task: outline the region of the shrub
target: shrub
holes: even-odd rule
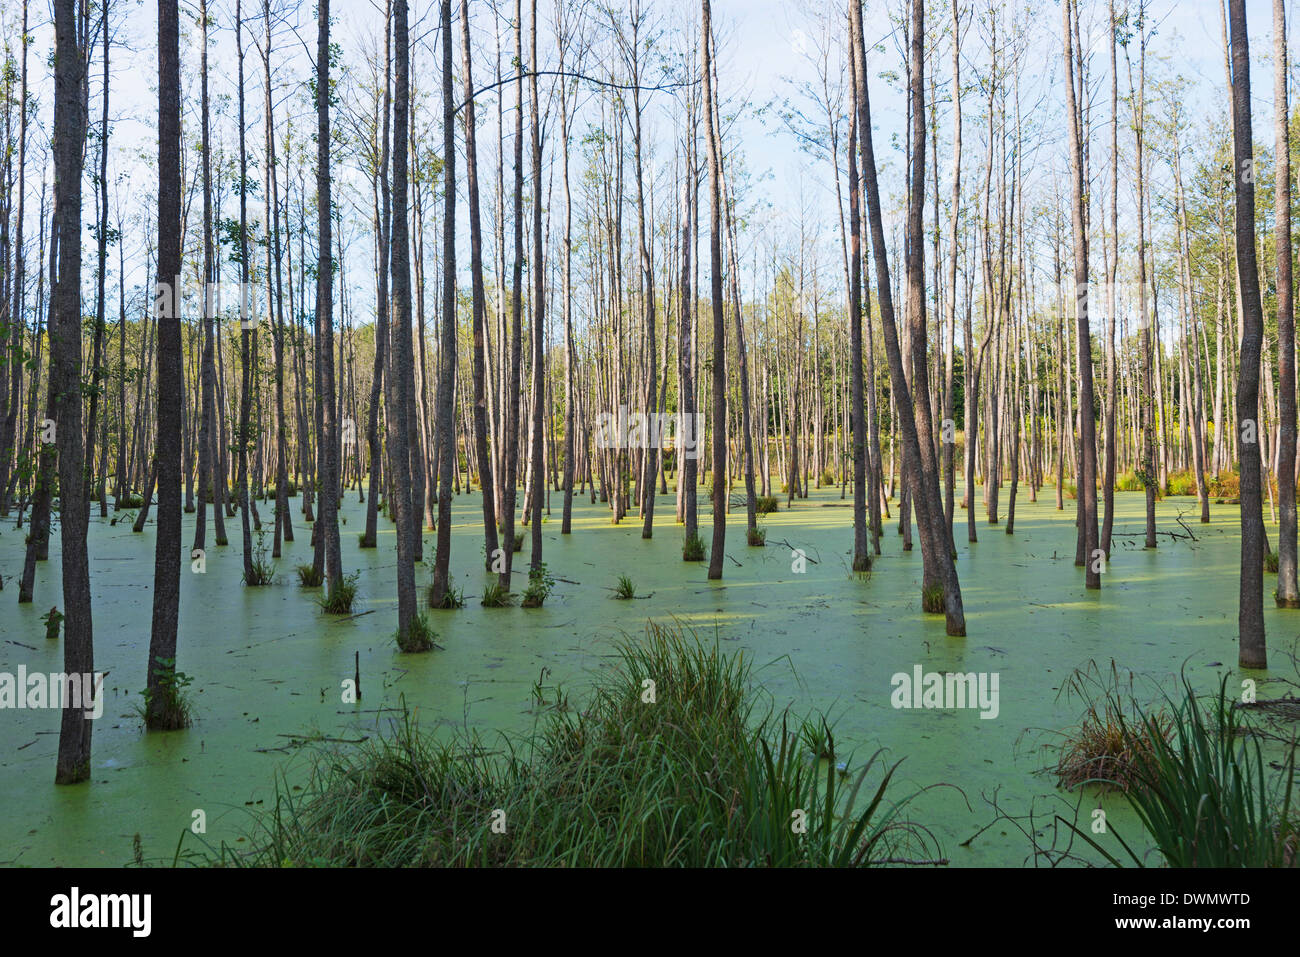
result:
[[[1185,469],[1170,472],[1166,484],[1166,494],[1173,496],[1197,496],[1197,485],[1195,476],[1192,470]]]
[[[1117,475],[1116,480],[1115,487],[1117,491],[1126,492],[1140,491],[1144,488],[1140,478],[1131,469],[1123,472]]]
[[[175,670],[175,658],[158,658],[156,664],[157,688],[156,693],[147,688],[140,693],[144,700],[143,705],[137,707],[137,712],[150,730],[177,730],[190,727],[193,720],[193,709],[192,702],[185,690],[194,680],[188,674]]]
[[[53,606],[40,620],[45,623],[45,638],[48,640],[58,640],[62,623],[65,617],[57,608],[57,606]]]
[[[768,514],[777,511],[778,507],[778,499],[773,496],[759,496],[756,501],[756,510],[758,514]]]
[[[528,575],[530,581],[522,596],[521,607],[528,608],[542,607],[546,599],[554,588],[555,580],[548,572],[545,563],[540,563],[530,569]]]
[[[264,530],[259,530],[255,542],[252,546],[252,555],[249,567],[244,573],[243,581],[246,586],[255,587],[273,584],[275,572],[275,564],[268,558]]]
[[[1266,573],[1275,574],[1278,572],[1279,558],[1277,551],[1267,551],[1264,557],[1264,569]]]
[[[1234,469],[1226,469],[1208,480],[1210,496],[1216,498],[1240,498],[1240,480],[1239,475]]]

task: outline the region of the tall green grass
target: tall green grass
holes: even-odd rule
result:
[[[1300,827],[1293,799],[1296,741],[1283,742],[1284,754],[1273,775],[1258,736],[1243,720],[1241,711],[1228,696],[1226,673],[1215,695],[1201,700],[1184,675],[1181,701],[1170,701],[1158,712],[1139,709],[1132,717],[1122,702],[1107,709],[1127,739],[1142,741],[1143,747],[1135,749],[1123,792],[1167,866],[1178,868],[1296,866]],[[1075,831],[1116,866],[1121,862],[1080,830]],[[1147,862],[1116,834],[1128,858],[1139,867]]]
[[[861,866],[902,861],[938,863],[938,845],[928,831],[903,816],[916,791],[896,801],[889,793],[898,762],[888,766],[879,752],[851,774],[807,751],[785,714],[756,715],[749,664],[740,654],[728,655],[688,631],[651,624],[641,640],[626,640],[617,647],[616,667],[599,678],[585,708],[548,709],[530,734],[487,741],[470,732],[438,737],[422,733],[407,712],[390,733],[351,750],[319,750],[309,784],[299,796],[281,786],[274,809],[260,817],[251,853],[222,847],[215,863],[261,865],[416,866]]]

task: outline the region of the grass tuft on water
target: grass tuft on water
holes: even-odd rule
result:
[[[388,734],[352,748],[317,750],[308,786],[299,794],[281,785],[274,808],[258,814],[251,851],[220,847],[211,864],[261,866],[862,866],[898,862],[942,863],[934,836],[902,815],[917,792],[894,801],[888,794],[898,763],[888,765],[879,752],[851,775],[809,755],[787,714],[755,717],[749,663],[739,654],[727,655],[687,630],[650,623],[642,639],[626,639],[617,646],[615,669],[600,676],[585,708],[549,709],[527,736],[502,735],[490,746],[472,732],[422,733],[405,707]]]
[[[1116,681],[1108,682],[1089,703],[1089,715],[1121,752],[1124,760],[1098,764],[1091,780],[1121,788],[1165,864],[1171,867],[1293,867],[1300,861],[1300,817],[1293,802],[1297,740],[1282,741],[1281,761],[1266,761],[1260,735],[1246,723],[1243,712],[1227,693],[1228,673],[1223,674],[1216,694],[1199,698],[1184,674],[1180,699],[1169,699],[1158,709],[1143,708],[1121,693]],[[1122,862],[1100,846],[1088,833],[1071,823],[1070,827],[1115,866]],[[1147,862],[1116,831],[1115,835],[1132,864],[1144,867]]]

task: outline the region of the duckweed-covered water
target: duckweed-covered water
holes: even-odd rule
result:
[[[1116,542],[1101,593],[1086,593],[1074,556],[1074,501],[1058,512],[1050,489],[1035,504],[1020,492],[1014,536],[978,517],[979,543],[965,542],[965,512],[958,511],[957,546],[969,637],[946,638],[942,617],[920,614],[920,549],[906,553],[891,521],[875,568],[867,579],[850,575],[851,510],[834,488],[762,518],[767,547],[746,547],[743,508],[731,515],[723,582],[706,581],[706,564],[682,564],[672,495],[658,497],[655,538],[645,542],[635,517],[613,527],[606,507],[576,496],[573,535],[560,536],[560,494],[544,527],[545,561],[558,582],[544,609],[484,609],[480,499],[462,494],[454,503],[453,574],[467,601],[463,610],[429,612],[442,648],[428,655],[400,655],[395,648],[394,526],[381,516],[379,549],[358,549],[365,511],[351,491],[341,514],[344,567],[361,572],[354,618],[325,616],[293,571],[312,551],[294,498],[297,542],[286,544],[273,587],[243,587],[238,521],[228,521],[231,546],[209,545],[202,574],[183,562],[178,668],[190,675],[198,720],[188,731],[147,735],[135,713],[147,666],[155,525],[133,535],[129,519],[111,525],[93,510],[90,537],[96,668],[107,673],[105,711],[94,727],[92,784],[53,786],[59,715],[56,710],[0,710],[0,864],[122,866],[138,833],[145,858],[170,862],[178,846],[202,849],[190,826],[202,810],[209,846],[242,842],[255,812],[274,803],[275,785],[295,788],[307,769],[306,737],[353,741],[382,732],[404,698],[426,730],[452,726],[524,732],[535,722],[534,685],[553,701],[557,685],[577,703],[619,636],[640,634],[647,618],[672,618],[748,657],[770,708],[826,712],[850,770],[883,746],[901,764],[894,796],[931,784],[910,813],[933,832],[953,866],[1033,864],[1030,828],[1050,846],[1054,813],[1088,824],[1098,802],[1131,843],[1141,833],[1121,800],[1056,791],[1047,745],[1078,719],[1082,705],[1057,696],[1072,670],[1092,660],[1136,671],[1145,687],[1172,690],[1181,667],[1207,691],[1236,663],[1238,508],[1214,505],[1210,526],[1197,523],[1194,499],[1168,498],[1157,507],[1161,530],[1185,534],[1179,515],[1197,540],[1160,537],[1158,550],[1142,549],[1142,495],[1117,493]],[[62,670],[62,642],[45,640],[41,615],[61,601],[57,535],[38,573],[35,603],[18,606],[15,580],[23,564],[23,533],[8,523],[0,532],[0,672]],[[984,720],[978,710],[894,709],[891,676],[925,670],[998,674],[998,715]],[[1295,677],[1286,657],[1300,631],[1300,612],[1277,610],[1265,602],[1273,673]],[[355,705],[341,700],[359,652],[362,699]],[[612,590],[623,573],[634,581],[639,599],[615,601]],[[529,549],[526,538],[515,588],[524,587]],[[702,502],[701,530],[707,543],[711,518]],[[425,533],[425,558],[433,560],[433,534]],[[193,515],[186,515],[183,542],[191,542]],[[791,549],[808,557],[801,573]],[[421,598],[430,573],[420,568]]]

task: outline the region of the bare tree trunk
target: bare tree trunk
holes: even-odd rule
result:
[[[408,387],[413,384],[411,318],[410,247],[408,232],[408,126],[410,113],[409,90],[410,55],[407,0],[393,0],[395,61],[392,173],[391,267],[392,293],[391,363],[386,382],[387,399],[386,408],[393,511],[396,521],[398,613],[397,644],[403,653],[429,650],[428,637],[418,630],[413,537],[419,534],[413,511],[410,471],[410,407]]]
[[[709,175],[711,293],[713,320],[712,394],[712,431],[713,531],[708,572],[708,580],[721,580],[725,546],[728,493],[727,480],[725,363],[725,331],[722,284],[719,134],[713,99],[712,60],[711,52],[712,38],[710,0],[702,0],[701,50]]]
[[[1085,216],[1083,153],[1080,128],[1081,119],[1075,82],[1076,64],[1071,25],[1072,15],[1077,18],[1076,0],[1067,0],[1063,8],[1063,23],[1066,69],[1072,199],[1071,208],[1075,268],[1074,272],[1077,333],[1076,337],[1079,389],[1080,460],[1077,493],[1080,499],[1082,524],[1079,530],[1083,545],[1086,589],[1101,588],[1096,501],[1096,453],[1092,365],[1088,311],[1088,243]]]
[[[924,36],[924,0],[914,0],[911,12],[910,77],[912,164],[908,212],[907,274],[910,341],[916,402],[907,381],[895,322],[872,138],[860,0],[850,0],[850,42],[857,46],[854,81],[859,91],[857,105],[861,135],[860,145],[884,336],[904,448],[904,472],[911,476],[913,499],[922,540],[924,570],[922,602],[926,611],[944,610],[948,635],[965,636],[966,628],[960,589],[944,524],[930,408],[926,334],[922,221],[925,185]]]
[[[1267,664],[1263,607],[1264,526],[1262,508],[1260,433],[1258,418],[1258,397],[1263,323],[1255,245],[1255,200],[1248,41],[1244,0],[1229,0],[1234,138],[1236,260],[1240,281],[1242,332],[1240,351],[1240,376],[1236,399],[1238,452],[1240,467],[1241,554],[1239,621],[1239,667],[1264,669]]]
[[[497,528],[496,497],[492,456],[490,448],[485,390],[485,293],[483,279],[482,253],[475,122],[469,26],[469,0],[462,0],[462,54],[465,96],[465,145],[471,261],[473,341],[473,379],[474,401],[473,415],[485,537],[485,569],[490,571],[499,548]]]
[[[72,0],[58,0],[53,4],[55,35],[55,97],[52,153],[56,172],[53,223],[58,266],[51,292],[51,321],[50,388],[55,404],[61,508],[61,554],[64,603],[64,674],[81,677],[83,696],[93,694],[93,635],[87,543],[89,504],[82,433],[80,280],[81,256],[82,163],[86,121],[82,89],[86,67],[83,48],[79,46],[78,4]],[[85,707],[70,707],[63,701],[55,780],[57,784],[74,784],[90,779],[91,720]]]
[[[1290,208],[1291,203],[1287,40],[1284,1],[1273,0],[1276,187],[1275,191],[1279,397],[1279,445],[1277,474],[1280,520],[1279,524],[1277,606],[1300,607],[1300,587],[1297,583],[1296,436],[1295,336]]]
[[[440,368],[437,403],[438,460],[439,472],[437,503],[438,507],[435,561],[430,603],[435,606],[443,605],[448,594],[451,532],[452,480],[457,458],[454,424],[454,394],[457,354],[455,222],[456,202],[455,157],[455,100],[453,92],[452,55],[451,0],[441,0],[443,72],[444,177],[443,284]],[[467,18],[461,29],[467,33]]]
[[[179,276],[181,267],[180,90],[178,10],[176,0],[159,0],[159,90],[158,277],[154,300],[158,310],[157,452],[158,514],[150,649],[148,665],[146,726],[153,730],[170,730],[161,689],[174,675],[177,644],[181,548],[181,480],[183,365],[179,311]]]

